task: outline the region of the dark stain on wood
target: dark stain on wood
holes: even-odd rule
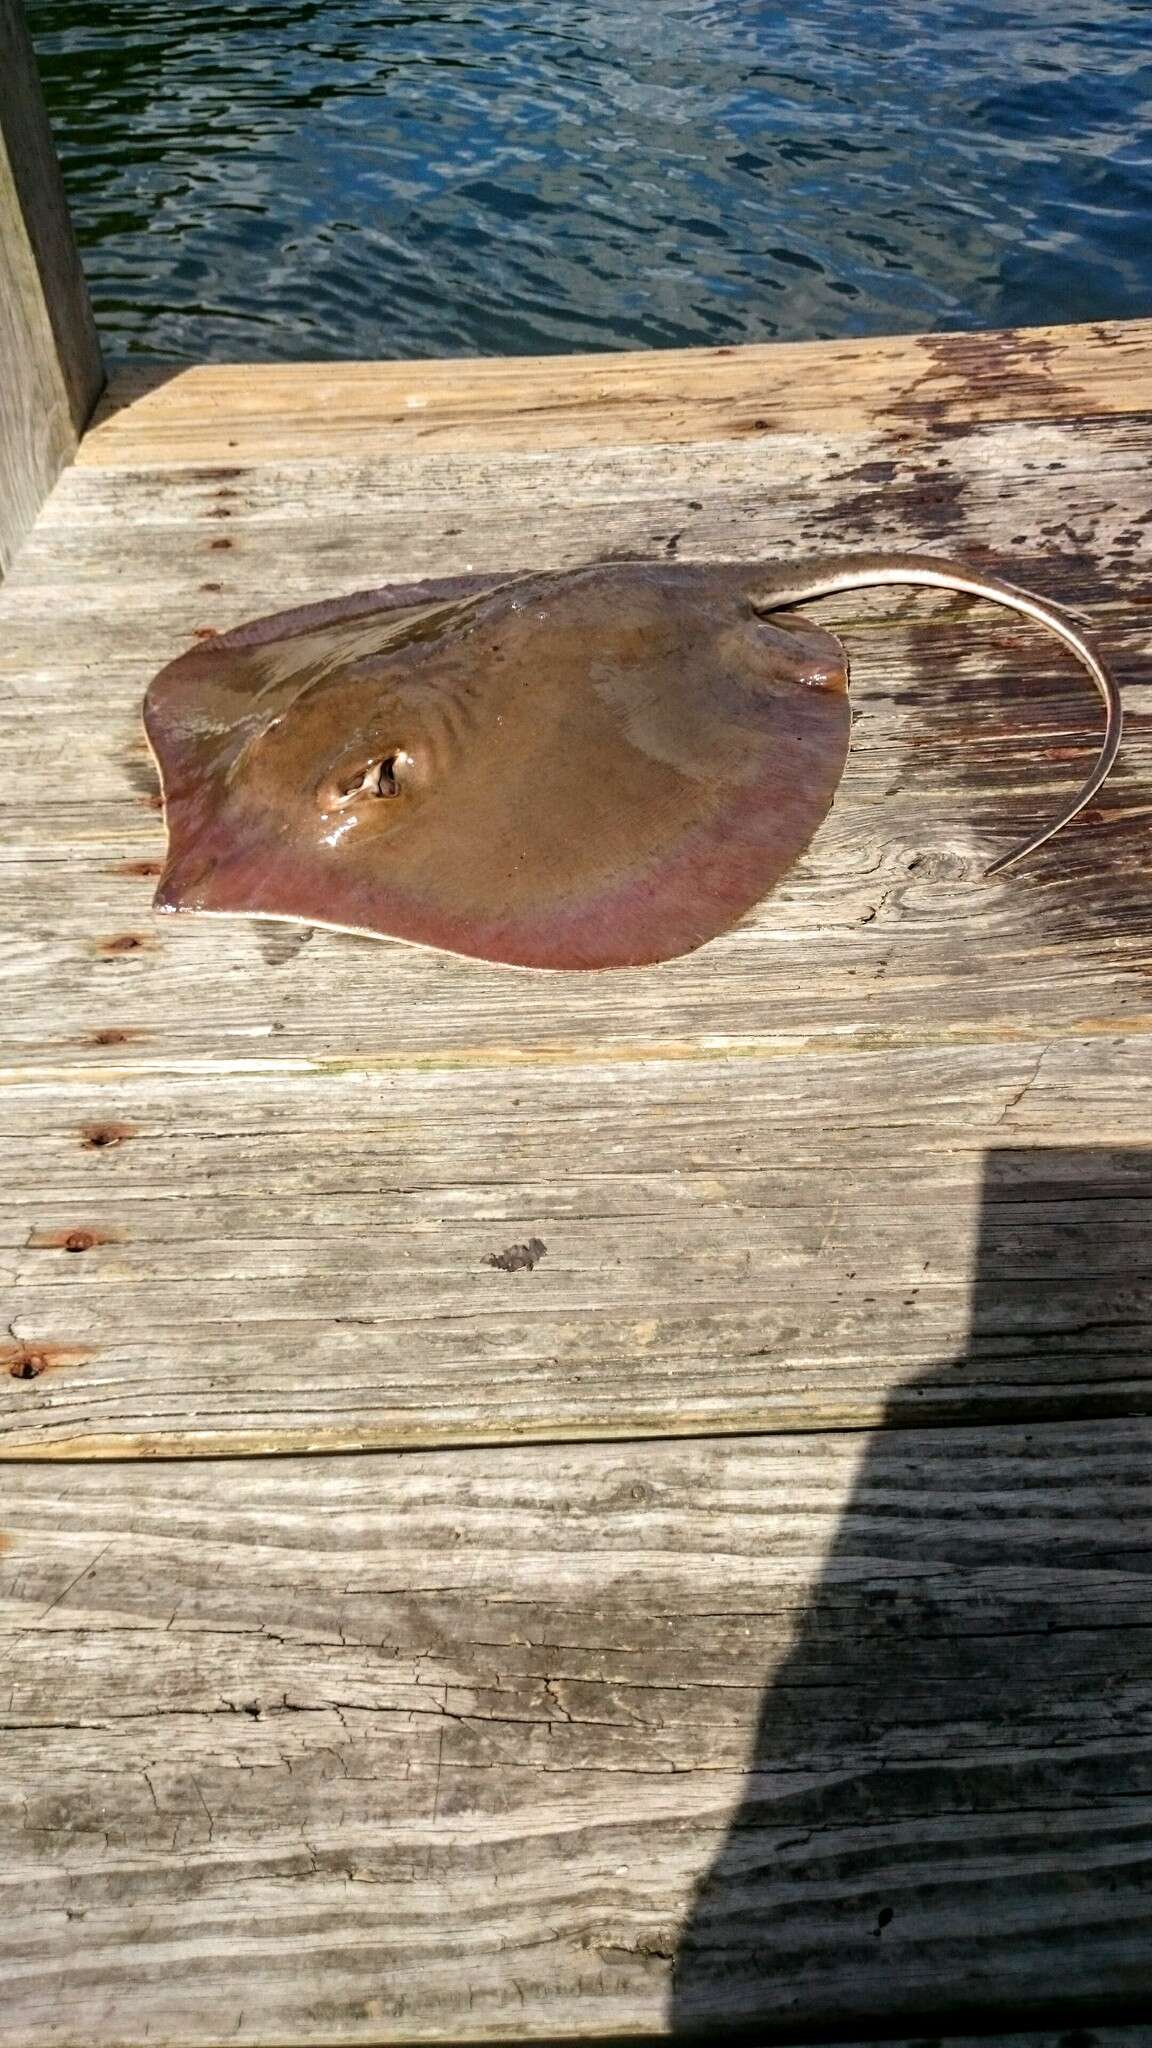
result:
[[[138,1127],[126,1122],[104,1121],[84,1125],[81,1129],[81,1142],[85,1150],[102,1151],[113,1149],[138,1134]]]
[[[281,925],[271,921],[266,925],[257,925],[257,938],[264,961],[270,967],[277,968],[290,964],[314,936],[314,927],[307,925]]]
[[[147,1034],[137,1027],[104,1027],[92,1033],[82,1037],[78,1042],[83,1045],[96,1048],[115,1048],[145,1038]]]
[[[1010,398],[1013,418],[1050,417],[1058,394],[1075,408],[1077,393],[1052,368],[1061,353],[1053,342],[1042,335],[1001,331],[921,337],[918,346],[929,367],[890,408],[893,417],[916,424],[936,426],[942,413],[960,405],[968,419],[984,400],[993,400],[1000,411]]]
[[[968,480],[956,470],[919,464],[900,475],[896,463],[878,461],[848,473],[852,478],[871,486],[808,512],[804,532],[825,549],[832,533],[852,547],[863,541],[870,547],[887,542],[898,545],[900,535],[912,527],[917,535],[917,544],[962,553],[967,560],[987,559],[989,551],[964,535]]]
[[[146,753],[143,758],[135,758],[130,754],[125,761],[125,768],[128,781],[137,795],[150,803],[160,804],[161,800],[158,774],[150,753]]]
[[[36,1342],[21,1342],[0,1347],[0,1371],[6,1371],[10,1378],[22,1381],[30,1381],[57,1370],[84,1364],[92,1355],[91,1349]]]
[[[532,1237],[526,1243],[513,1245],[498,1253],[487,1255],[484,1260],[485,1265],[510,1274],[522,1271],[532,1271],[548,1249],[539,1237]]]
[[[145,879],[158,877],[162,871],[162,862],[157,858],[125,861],[116,865],[111,871],[114,875]]]
[[[211,540],[210,549],[214,551],[226,550],[232,548],[234,544],[232,539],[222,537]]]
[[[119,958],[143,951],[155,950],[158,941],[150,934],[143,934],[132,932],[122,932],[99,942],[97,950],[102,958]]]
[[[1061,658],[1036,641],[1028,626],[993,627],[983,606],[964,604],[963,615],[921,623],[910,617],[903,622],[904,667],[909,679],[897,701],[915,711],[893,767],[892,791],[936,785],[945,844],[950,822],[981,834],[988,859],[1014,842],[1066,775],[1069,791],[1099,742],[1099,705]],[[1115,958],[1117,1008],[1140,1001],[1134,941],[1152,937],[1147,885],[1148,810],[1152,793],[1123,755],[1093,806],[1029,862],[988,885],[1003,893],[1004,917],[1043,933],[1045,944],[1109,952],[1122,942],[1127,954]],[[886,924],[916,916],[916,895],[931,878],[923,872],[915,879],[893,891]],[[1061,562],[1027,579],[1066,602]],[[870,701],[863,647],[856,658],[854,699],[858,708]],[[997,573],[1011,575],[1011,566],[996,562]]]
[[[73,1226],[53,1229],[36,1228],[30,1234],[25,1248],[29,1250],[61,1250],[71,1254],[80,1254],[118,1240],[109,1233],[86,1226],[82,1227]]]
[[[898,464],[892,460],[870,460],[844,472],[845,480],[853,480],[872,485],[888,484],[894,480],[898,473]]]

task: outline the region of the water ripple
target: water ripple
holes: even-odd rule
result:
[[[1152,311],[1152,56],[1149,0],[1084,1],[866,0],[621,0],[311,0],[105,0],[96,23],[87,0],[30,0],[29,13],[102,334],[109,352],[199,359],[448,355],[706,344],[1133,315]]]

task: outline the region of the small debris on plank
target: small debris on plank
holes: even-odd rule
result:
[[[536,1237],[532,1237],[524,1244],[513,1245],[498,1253],[487,1255],[484,1262],[488,1266],[510,1273],[526,1270],[531,1271],[545,1254],[547,1248],[544,1242]]]

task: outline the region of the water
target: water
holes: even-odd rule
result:
[[[1152,311],[1152,0],[771,0],[224,0],[29,0],[29,12],[106,351],[205,359],[443,355],[711,344],[1137,315]]]

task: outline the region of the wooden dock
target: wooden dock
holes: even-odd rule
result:
[[[135,370],[116,376],[0,588],[2,1363],[0,1378],[0,2040],[9,2048],[304,2048],[703,2035],[743,2024],[757,2042],[988,2033],[1136,2048],[1152,2016],[1152,752],[1148,540],[1152,525],[1152,323],[1007,334],[551,361]],[[983,867],[1071,789],[1098,737],[1098,706],[1070,660],[1023,624],[965,600],[884,591],[820,606],[853,659],[855,745],[835,812],[790,882],[731,935],[668,967],[580,978],[521,973],[308,929],[150,917],[162,822],[137,712],[150,674],[193,640],[256,614],[391,580],[623,556],[754,558],[884,545],[968,554],[1090,620],[1125,681],[1130,740],[1102,801],[1024,870],[986,881]],[[9,388],[8,478],[22,528],[70,445],[64,379],[48,438],[26,432],[47,387],[40,372]],[[30,298],[24,351],[56,346]]]

